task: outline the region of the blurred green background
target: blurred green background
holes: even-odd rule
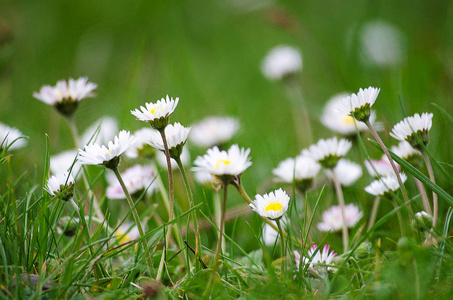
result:
[[[397,144],[387,134],[394,124],[405,117],[400,98],[408,115],[427,111],[435,113],[429,148],[439,161],[451,162],[452,124],[432,103],[436,103],[453,115],[453,1],[274,1],[240,0],[177,1],[89,1],[16,0],[0,2],[0,121],[17,128],[30,137],[28,146],[15,152],[14,166],[19,171],[40,178],[44,167],[46,132],[49,136],[51,155],[73,147],[68,124],[54,109],[33,98],[32,94],[46,84],[54,85],[58,80],[86,76],[98,85],[95,98],[82,101],[75,116],[81,132],[101,116],[107,115],[117,117],[121,128],[133,131],[147,125],[137,120],[128,112],[147,102],[154,102],[167,94],[180,98],[180,104],[171,119],[187,126],[209,115],[233,115],[240,120],[241,130],[232,142],[251,149],[253,165],[241,178],[250,194],[267,192],[272,170],[284,158],[297,155],[309,142],[305,136],[295,137],[292,106],[281,83],[268,81],[260,72],[261,63],[268,50],[279,44],[291,45],[301,50],[303,58],[303,71],[298,79],[314,127],[314,140],[334,136],[319,120],[324,104],[333,94],[345,91],[356,92],[361,87],[375,86],[382,89],[374,108],[377,112],[378,120],[384,122],[386,131],[381,134],[387,145]],[[401,36],[402,58],[399,63],[385,66],[367,62],[367,54],[360,41],[366,24],[377,21],[387,22],[397,29]],[[452,187],[437,169],[439,184],[452,193]],[[381,154],[367,142],[368,149],[377,156]],[[193,148],[192,159],[204,151]]]

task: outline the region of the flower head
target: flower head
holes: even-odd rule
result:
[[[213,184],[213,183],[217,181],[217,180],[211,173],[203,171],[198,171],[194,172],[194,177],[195,179],[199,184],[208,186]]]
[[[338,140],[335,136],[333,138],[325,140],[321,139],[315,144],[310,146],[309,148],[302,151],[302,155],[308,156],[312,158],[326,168],[334,168],[339,160],[340,159],[347,154],[352,145],[350,141],[343,139]]]
[[[104,165],[108,168],[116,168],[119,163],[120,155],[126,151],[130,145],[134,143],[134,136],[130,135],[130,131],[121,130],[118,136],[115,136],[114,140],[108,142],[107,147],[103,145],[101,146],[97,144],[97,143],[85,146],[84,150],[79,149],[79,160],[81,164],[92,165]]]
[[[137,226],[129,223],[125,223],[118,227],[118,228],[115,233],[117,239],[119,240],[120,244],[126,243],[139,238],[140,236],[139,230],[138,230]]]
[[[54,176],[51,176],[48,180],[45,189],[51,196],[57,196],[61,195],[62,200],[66,201],[70,199],[73,195],[74,178],[70,175],[68,171],[64,171],[66,172],[61,172]]]
[[[179,158],[182,152],[182,149],[186,142],[191,128],[187,128],[178,123],[173,124],[175,125],[171,124],[165,127],[165,134],[170,154],[170,157],[175,158]],[[156,130],[150,134],[149,139],[147,143],[158,150],[165,151],[164,145],[161,134]]]
[[[157,183],[153,181],[155,180],[155,175],[154,168],[151,166],[136,165],[127,169],[125,172],[121,174],[123,181],[129,193],[133,194],[141,191],[147,188],[147,194],[150,195],[153,191],[157,189]],[[114,176],[107,176],[107,180],[109,184],[106,191],[106,196],[110,199],[125,199],[126,197],[122,188],[119,182],[116,178],[112,173],[108,173]]]
[[[118,131],[118,124],[115,118],[109,117],[103,117],[95,122],[87,129],[85,131],[81,138],[82,145],[93,144],[96,142],[100,144],[104,144],[113,139],[115,135]]]
[[[234,177],[240,175],[252,164],[249,157],[250,149],[238,148],[240,147],[236,144],[230,147],[228,151],[224,150],[220,151],[217,146],[207,150],[206,154],[198,157],[193,163],[197,166],[192,169],[195,171],[207,171],[223,181],[230,180]]]
[[[298,72],[302,71],[302,58],[300,52],[296,49],[292,47],[284,45],[279,45],[271,50],[264,59],[261,69],[265,77],[266,77],[270,80],[280,80],[285,77]]]
[[[396,176],[393,174],[392,176],[382,177],[381,178],[374,181],[369,185],[365,187],[365,191],[370,194],[377,196],[385,197],[387,198],[391,198],[391,193],[390,191],[394,192],[398,190],[400,187]],[[407,176],[403,173],[400,173],[400,177],[403,183],[407,180]]]
[[[288,205],[290,198],[281,188],[277,190],[269,193],[262,196],[258,194],[255,196],[255,200],[249,206],[261,216],[271,219],[278,219],[282,217],[288,208]]]
[[[343,223],[341,208],[339,205],[336,205],[323,212],[322,217],[322,222],[317,225],[318,229],[321,231],[334,231],[332,232],[338,231],[342,229]],[[344,207],[344,212],[346,225],[350,228],[354,226],[360,220],[363,215],[363,212],[360,212],[358,207],[353,204],[349,204]]]
[[[72,169],[71,174],[78,174],[79,170],[80,170],[81,166],[80,162],[76,160],[76,157],[78,153],[77,150],[69,150],[50,157],[50,171],[54,174],[55,174],[69,170],[72,165]]]
[[[180,157],[182,165],[186,166],[191,163],[190,162],[191,156],[190,158],[190,153],[187,146],[181,149],[183,150],[182,151]],[[167,159],[165,153],[162,151],[158,151],[155,156],[156,156],[157,163],[163,168],[166,170],[167,168]],[[170,160],[172,169],[179,169],[179,167],[176,161],[172,158]]]
[[[0,150],[8,148],[9,150],[18,149],[26,145],[27,141],[26,140],[26,136],[23,135],[18,129],[10,127],[2,123],[0,123]]]
[[[366,122],[370,119],[371,111],[371,107],[374,103],[379,93],[380,89],[378,88],[369,87],[364,90],[360,88],[358,94],[352,94],[344,99],[338,104],[337,109],[344,114],[348,114],[354,117],[359,121]]]
[[[147,143],[156,131],[151,128],[147,127],[137,130],[134,134],[135,140],[134,144],[129,147],[125,153],[128,157],[132,158],[136,158],[140,156],[150,158],[154,157],[155,149]]]
[[[33,97],[47,104],[55,106],[59,112],[66,116],[71,116],[75,111],[80,101],[88,97],[94,96],[93,92],[97,87],[96,83],[88,82],[88,77],[82,77],[76,80],[70,78],[68,82],[64,80],[58,81],[55,86],[46,85],[41,88],[39,93],[34,92]]]
[[[321,167],[319,164],[310,157],[301,155],[300,155],[295,158],[289,158],[281,162],[272,172],[276,177],[275,181],[280,182],[291,183],[295,180],[296,185],[300,190],[304,191],[310,187],[312,182],[314,178],[318,173]]]
[[[331,264],[333,259],[337,254],[332,250],[329,253],[330,247],[329,245],[324,245],[323,249],[322,250],[317,248],[319,247],[315,244],[310,247],[311,248],[307,251],[308,257],[303,256],[302,259],[304,264],[309,264],[310,267],[313,267],[313,265],[318,264],[324,264],[328,265]],[[294,255],[296,264],[296,268],[298,269],[300,265],[300,255],[297,251],[293,251]]]
[[[193,124],[191,131],[189,139],[194,144],[198,146],[207,148],[215,146],[219,146],[230,140],[233,136],[239,129],[239,124],[238,120],[232,117],[209,117],[194,125]]]
[[[163,130],[168,124],[170,115],[173,113],[179,101],[179,98],[175,98],[175,100],[167,95],[166,98],[163,98],[155,103],[145,103],[145,107],[141,105],[140,110],[136,109],[130,112],[139,120],[147,122],[156,130]]]
[[[421,162],[421,153],[410,145],[408,142],[404,141],[400,141],[400,143],[396,146],[392,146],[390,150],[403,159],[414,165],[419,165]]]
[[[346,186],[352,185],[356,181],[361,177],[362,173],[362,168],[357,164],[346,159],[340,159],[335,167],[331,170],[327,170],[328,176],[332,176],[333,173],[339,181],[341,185]]]
[[[384,155],[380,160],[371,159],[364,162],[368,172],[373,178],[377,178],[383,176],[383,177],[396,175],[395,174],[388,158]],[[399,165],[395,164],[396,168],[399,169]]]
[[[422,141],[424,145],[427,145],[429,141],[429,137],[428,133],[432,125],[433,113],[422,113],[422,115],[416,114],[414,116],[408,117],[396,124],[391,131],[390,135],[396,139],[409,142],[411,146],[415,148],[420,149],[418,138]]]

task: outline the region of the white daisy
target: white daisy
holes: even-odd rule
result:
[[[173,124],[175,125],[171,124],[165,127],[165,134],[167,141],[167,143],[169,150],[177,149],[178,148],[183,147],[187,140],[191,127],[187,128],[178,123]],[[163,141],[160,133],[155,129],[149,136],[150,139],[146,142],[150,145],[158,150],[165,151]]]
[[[416,156],[420,156],[421,154],[419,151],[412,147],[409,143],[405,141],[401,141],[397,146],[392,146],[390,150],[400,157],[408,161],[411,157]]]
[[[167,94],[166,98],[163,98],[155,103],[145,103],[145,107],[141,105],[140,110],[136,109],[130,112],[139,120],[147,122],[156,130],[163,130],[168,124],[168,120],[170,116],[174,111],[179,102],[179,98],[170,98]]]
[[[302,59],[300,51],[290,46],[280,45],[275,47],[268,53],[264,59],[262,64],[261,69],[265,77],[266,77],[270,80],[280,80],[285,77],[292,74],[300,72],[302,69]]]
[[[204,147],[209,148],[209,147],[218,146],[230,140],[233,136],[239,129],[239,124],[238,120],[232,117],[209,117],[194,125],[193,124],[190,134],[189,138],[192,143],[200,147]]]
[[[126,187],[130,194],[133,194],[142,190],[147,189],[147,194],[150,195],[157,189],[157,184],[155,181],[155,172],[153,166],[148,166],[136,165],[130,168],[129,168],[123,173],[120,174]],[[116,177],[113,173],[108,173],[107,178],[109,185],[106,190],[106,194],[107,198],[112,199],[125,199],[126,197],[122,188],[119,182]]]
[[[292,183],[295,179],[296,186],[303,191],[307,190],[311,185],[314,178],[318,173],[321,167],[319,164],[310,157],[306,156],[299,155],[295,159],[289,158],[281,162],[272,172],[276,176],[275,181],[278,182]]]
[[[0,150],[7,148],[10,150],[18,149],[24,147],[27,143],[26,136],[23,135],[18,129],[10,127],[2,123],[0,123]]]
[[[128,157],[132,158],[136,158],[142,155],[146,157],[153,157],[156,151],[147,143],[151,138],[155,131],[151,128],[147,127],[148,128],[143,128],[138,130],[134,132],[135,143],[129,147],[125,153]]]
[[[322,222],[317,225],[318,229],[321,231],[333,231],[333,232],[341,230],[343,226],[343,221],[341,209],[340,205],[336,205],[323,212],[322,217]],[[363,215],[363,212],[360,212],[358,207],[353,204],[349,204],[344,207],[344,212],[346,225],[350,228],[355,226],[356,223],[360,220]]]
[[[202,171],[198,171],[194,172],[194,177],[197,182],[202,185],[211,186],[212,184],[213,183],[217,181],[216,179],[211,173]]]
[[[394,192],[398,190],[400,187],[397,179],[395,175],[393,174],[392,176],[382,177],[381,178],[374,181],[369,185],[365,187],[365,191],[370,194],[377,196],[391,197],[391,195],[390,190]],[[400,173],[400,177],[403,183],[407,180],[407,176],[403,173]]]
[[[346,186],[350,186],[362,176],[362,168],[357,164],[346,159],[340,159],[334,169],[327,171],[328,176],[332,176],[332,172],[340,183],[341,185]]]
[[[277,190],[269,193],[262,196],[258,194],[255,196],[255,200],[249,204],[252,209],[257,212],[260,216],[269,218],[270,219],[278,219],[284,215],[288,208],[288,205],[290,198],[281,188]]]
[[[384,154],[380,160],[376,160],[372,159],[368,161],[368,160],[364,162],[368,172],[373,178],[377,178],[381,176],[385,177],[387,176],[391,176],[395,175],[394,171],[387,157]],[[395,163],[397,169],[398,171],[400,167],[399,165]]]
[[[33,97],[47,104],[52,105],[66,101],[73,101],[75,102],[83,100],[85,98],[94,96],[93,91],[97,88],[97,84],[88,81],[88,77],[82,77],[76,80],[70,78],[68,82],[64,80],[58,81],[55,86],[46,85],[41,88],[39,93],[33,93]]]
[[[333,262],[332,261],[337,254],[332,250],[329,253],[330,246],[325,244],[321,251],[316,244],[315,244],[310,247],[311,248],[307,251],[308,257],[302,256],[303,262],[304,265],[309,264],[309,267],[313,267],[313,265],[318,264],[322,264],[329,265]],[[294,255],[296,264],[296,268],[298,269],[300,265],[300,255],[297,251],[293,251]],[[304,267],[303,265],[301,266]]]
[[[130,223],[125,223],[118,227],[119,228],[115,231],[115,235],[117,239],[119,239],[120,244],[121,244],[132,241],[141,237],[138,229],[137,226]]]
[[[46,187],[44,189],[52,196],[62,195],[62,200],[66,201],[70,199],[73,194],[74,178],[70,175],[68,171],[64,171],[66,172],[61,172],[54,176],[52,176],[48,179]]]
[[[240,147],[236,144],[230,147],[228,151],[224,150],[220,151],[217,146],[207,150],[206,154],[198,157],[193,163],[197,166],[192,169],[195,171],[203,171],[208,172],[218,177],[225,179],[232,179],[230,178],[241,174],[252,164],[249,157],[250,149],[238,148]]]
[[[396,124],[391,131],[390,135],[396,139],[409,142],[412,147],[417,148],[419,147],[417,139],[415,136],[416,134],[420,138],[425,145],[427,145],[429,138],[428,132],[432,126],[433,113],[422,113],[422,115],[416,114],[414,116],[408,117]]]
[[[362,121],[364,122],[369,120],[371,113],[371,107],[374,103],[381,89],[378,88],[369,87],[364,90],[360,88],[358,94],[352,94],[344,99],[338,104],[337,109],[340,112],[344,114],[354,115],[354,116],[358,121]]]
[[[96,144],[87,145],[84,150],[79,149],[79,161],[81,164],[92,165],[104,165],[109,168],[116,167],[119,162],[119,156],[126,151],[129,146],[134,143],[134,136],[130,135],[130,131],[121,130],[118,136],[115,136],[114,141],[108,141],[107,147],[103,145],[101,146],[95,143]]]
[[[309,148],[302,151],[302,155],[311,157],[312,158],[326,168],[334,168],[336,165],[339,159],[346,155],[352,145],[350,141],[343,139],[339,140],[335,137],[325,140],[321,139],[315,144],[310,146]]]
[[[159,151],[155,153],[156,160],[159,165],[160,166],[166,170],[167,168],[167,162],[166,157],[164,152],[160,151]],[[190,161],[190,153],[187,147],[183,147],[182,150],[180,157],[182,165],[185,166],[189,165]],[[172,169],[179,169],[179,167],[176,162],[172,157],[170,160]]]
[[[80,170],[81,166],[80,162],[76,160],[76,157],[78,153],[77,150],[69,150],[50,157],[50,169],[51,173],[55,174],[69,170],[73,164],[75,164],[74,165],[72,169],[71,174],[78,174],[79,170]]]
[[[118,124],[115,118],[109,117],[102,117],[91,125],[88,129],[87,128],[81,138],[82,145],[92,144],[96,143],[100,144],[104,144],[113,139],[115,135],[118,131]]]

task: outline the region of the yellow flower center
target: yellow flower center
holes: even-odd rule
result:
[[[121,244],[131,241],[131,240],[127,233],[126,235],[124,232],[118,231],[117,231],[116,235],[117,239],[121,240],[120,241],[120,245]]]
[[[226,166],[230,164],[231,163],[230,160],[226,159],[227,160],[222,159],[218,159],[216,163],[216,169],[219,169],[220,165],[222,165]]]
[[[111,155],[111,149],[108,149],[109,155]]]
[[[352,125],[354,124],[354,120],[353,117],[349,116],[344,116],[342,120],[343,124],[348,125]]]
[[[151,111],[150,109],[151,114],[155,114],[155,110],[156,112],[155,108],[151,108]]]
[[[265,207],[266,212],[271,211],[269,210],[276,211],[280,211],[281,213],[282,209],[282,204],[277,202],[278,203],[274,202],[273,202],[269,204]]]

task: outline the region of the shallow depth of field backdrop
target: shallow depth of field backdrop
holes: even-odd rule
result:
[[[42,182],[46,149],[45,132],[49,135],[51,155],[74,147],[67,122],[56,110],[33,98],[32,94],[46,84],[54,85],[58,80],[85,76],[97,84],[96,97],[82,101],[75,115],[81,132],[102,116],[112,116],[118,119],[120,129],[135,131],[145,125],[130,114],[130,110],[168,95],[181,99],[170,121],[188,126],[210,115],[230,115],[239,118],[241,129],[231,142],[251,149],[252,165],[241,178],[250,196],[264,193],[277,186],[272,181],[272,171],[282,159],[294,156],[311,144],[307,136],[296,137],[291,104],[281,83],[267,80],[261,73],[261,62],[270,49],[280,44],[294,46],[302,52],[303,69],[298,81],[311,118],[314,140],[335,136],[318,121],[325,103],[333,95],[344,91],[352,93],[369,86],[380,87],[381,91],[373,108],[386,129],[381,135],[388,146],[398,143],[387,134],[395,123],[414,113],[434,112],[429,148],[437,160],[452,163],[452,123],[432,102],[453,115],[453,1],[447,1],[313,1],[232,0],[218,1],[80,1],[23,0],[0,2],[0,121],[21,130],[29,138],[27,147],[14,152],[13,167],[16,176],[26,171],[25,176],[15,192],[20,198],[33,184]],[[399,31],[401,58],[396,64],[380,65],[372,62],[362,43],[365,28],[374,22],[386,22]],[[248,251],[255,250],[251,236],[236,233],[237,242]],[[438,184],[451,194],[453,187],[439,171],[435,169]],[[259,225],[258,217],[251,214],[237,221],[238,228],[248,228],[245,221]],[[231,187],[228,206],[233,207],[244,202]],[[381,152],[365,140],[372,135],[364,133],[365,144],[373,157],[381,157]],[[335,202],[330,187],[325,195],[329,202],[320,204],[319,213]],[[361,192],[363,181],[345,191],[346,197]],[[189,145],[192,159],[205,151]],[[440,199],[440,221],[445,217],[446,204]],[[0,169],[0,185],[5,185],[6,169]],[[330,242],[341,251],[341,238]],[[203,195],[199,186],[194,195]],[[348,156],[358,162],[352,151]],[[211,244],[215,244],[216,238],[213,234]]]

